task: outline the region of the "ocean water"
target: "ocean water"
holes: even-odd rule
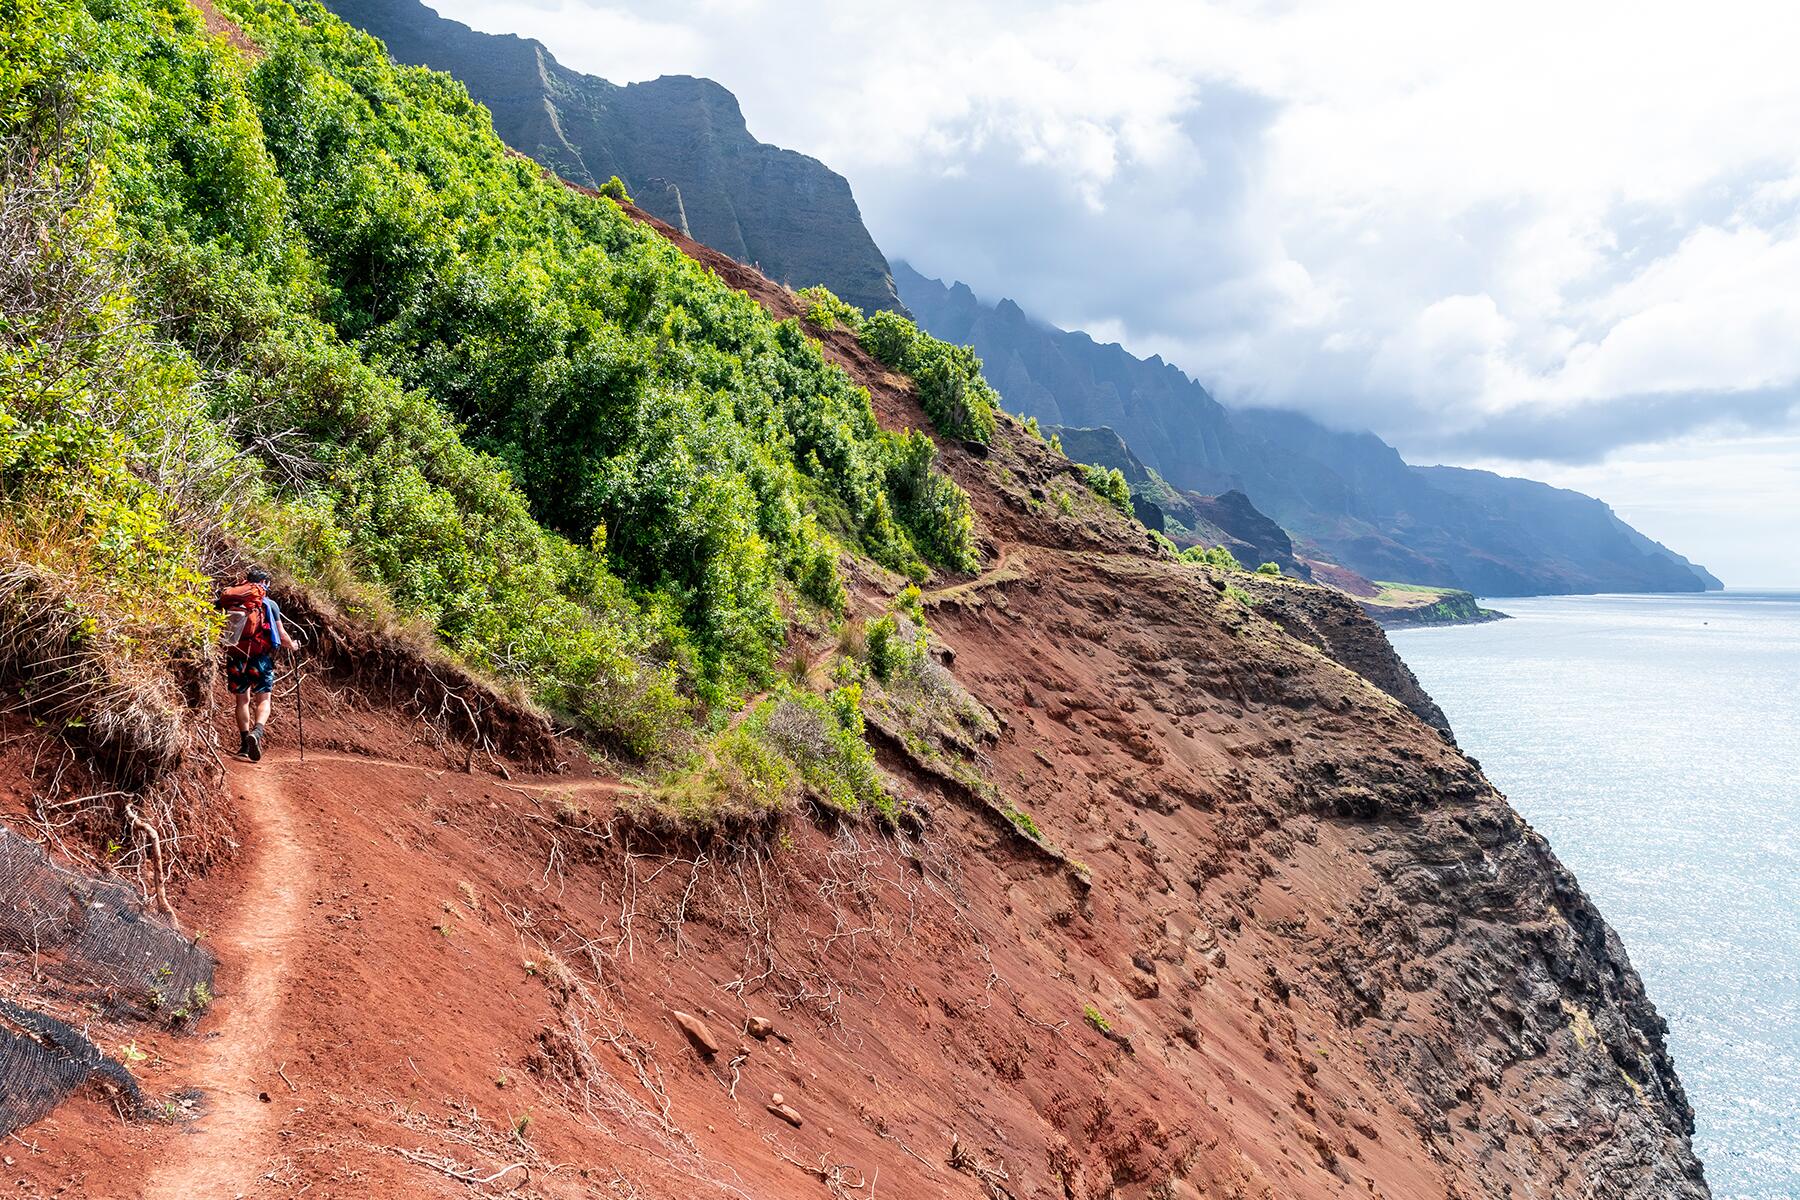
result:
[[[1393,643],[1446,713],[1460,743],[1572,869],[1619,934],[1669,1028],[1669,1046],[1696,1112],[1696,1145],[1716,1197],[1738,1200],[1800,1200],[1800,592],[1727,592],[1699,596],[1613,596],[1484,600],[1515,619],[1486,625],[1394,631]]]

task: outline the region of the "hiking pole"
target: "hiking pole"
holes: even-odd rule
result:
[[[302,677],[297,665],[297,657],[294,648],[290,640],[289,647],[290,670],[294,677],[297,723],[297,731],[301,762],[305,763],[304,718],[304,710],[302,690]]]

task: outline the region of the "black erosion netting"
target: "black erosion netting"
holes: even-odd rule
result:
[[[0,825],[0,949],[31,954],[38,969],[53,974],[71,985],[92,987],[116,1014],[180,1023],[194,1017],[210,1002],[216,963],[212,955],[148,909],[136,891],[122,883],[94,878],[54,865],[40,847]]]
[[[94,878],[54,864],[39,846],[0,825],[0,962],[11,957],[28,968],[34,981],[54,980],[78,1000],[94,1003],[107,1015],[179,1025],[193,1023],[212,998],[215,957],[150,910],[135,890],[120,882]],[[71,1093],[96,1078],[127,1111],[136,1112],[142,1104],[137,1086],[126,1067],[107,1057],[81,1032],[59,1020],[0,998],[0,1136],[44,1116]]]
[[[42,1118],[94,1078],[127,1116],[136,1115],[144,1106],[136,1080],[123,1065],[105,1055],[88,1037],[64,1022],[0,999],[0,1137]]]

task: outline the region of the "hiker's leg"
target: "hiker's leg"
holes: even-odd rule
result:
[[[246,733],[253,727],[251,698],[250,694],[246,691],[237,693],[234,697],[236,722],[241,733]]]
[[[254,731],[259,733],[267,723],[271,712],[273,691],[276,680],[275,664],[272,652],[265,652],[254,657],[249,664],[255,681],[252,690],[254,698]]]

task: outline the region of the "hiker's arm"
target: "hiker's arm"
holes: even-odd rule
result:
[[[279,620],[282,639],[294,649],[304,648],[306,641],[298,635],[282,616]]]

